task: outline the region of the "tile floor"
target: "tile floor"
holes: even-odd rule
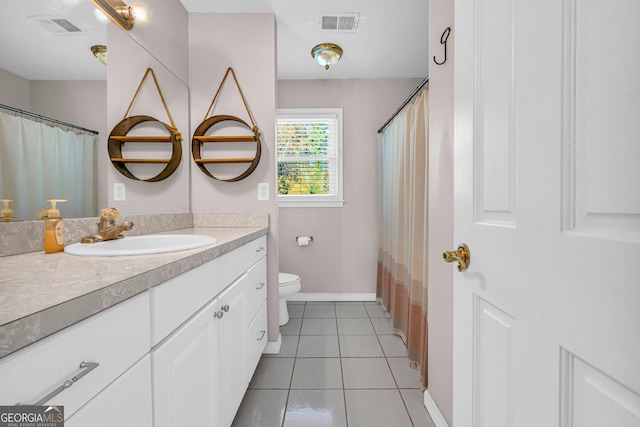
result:
[[[299,427],[304,426],[357,427],[435,427],[424,406],[417,372],[409,367],[404,344],[400,338],[392,334],[389,322],[379,304],[374,302],[288,302],[290,321],[280,328],[282,343],[280,354],[263,356],[256,370],[244,399],[233,423],[233,427]]]

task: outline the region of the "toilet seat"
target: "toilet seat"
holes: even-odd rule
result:
[[[299,276],[289,273],[280,272],[279,275],[279,285],[280,287],[294,285],[295,283],[300,281],[300,280]]]

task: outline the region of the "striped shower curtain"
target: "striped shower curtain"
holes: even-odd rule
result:
[[[428,157],[428,90],[424,90],[414,101],[403,109],[379,137],[379,223],[377,289],[377,297],[387,312],[394,330],[405,342],[409,360],[413,366],[419,370],[424,388],[427,384],[427,311],[428,303],[427,264],[427,198]]]

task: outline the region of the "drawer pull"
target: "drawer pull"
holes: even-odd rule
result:
[[[259,247],[261,248],[256,249],[256,253],[259,253],[264,251],[266,249],[263,247]]]
[[[222,318],[224,314],[224,311],[222,310],[219,311],[215,313],[214,312],[214,317],[219,319],[223,319]]]
[[[62,385],[58,387],[50,393],[32,405],[35,406],[40,406],[53,398],[66,389],[71,387],[75,383],[94,369],[98,367],[100,363],[94,362],[88,362],[84,361],[79,365],[80,369],[84,369],[80,373],[65,381]],[[27,405],[22,403],[18,403],[18,405]]]
[[[264,337],[266,332],[267,331],[263,330],[258,333],[261,333],[260,337],[256,339],[258,340],[256,341],[261,341]]]
[[[227,304],[223,306],[222,309],[225,312],[229,312],[230,306]]]
[[[260,282],[260,285],[256,287],[256,290],[260,290],[265,286],[265,282]]]

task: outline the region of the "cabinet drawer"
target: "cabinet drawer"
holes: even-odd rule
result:
[[[151,370],[150,357],[148,354],[70,418],[65,419],[65,427],[107,427],[120,426],[153,427],[151,389]]]
[[[267,250],[267,239],[265,235],[261,237],[249,242],[230,252],[214,260],[219,261],[221,267],[216,270],[215,278],[224,284],[225,287],[238,279],[242,275],[246,273],[257,261],[266,256]]]
[[[259,260],[263,257],[267,255],[267,236],[263,236],[244,245],[239,249],[243,250],[242,258],[243,256],[242,270],[245,271],[253,265]]]
[[[248,271],[246,276],[243,280],[243,285],[245,290],[246,304],[246,315],[245,317],[247,325],[251,323],[263,302],[264,302],[267,296],[267,258],[263,257]]]
[[[267,302],[263,300],[263,303],[248,329],[248,343],[247,350],[248,354],[247,361],[247,367],[246,371],[248,375],[247,382],[250,381],[261,357],[267,342]]]
[[[150,328],[149,295],[145,292],[70,327],[54,335],[0,360],[0,376],[2,383],[0,390],[0,405],[34,404],[62,385],[66,381],[89,369],[81,369],[80,365],[83,361],[100,363],[97,367],[86,374],[71,386],[42,404],[63,405],[65,408],[65,417],[69,417],[106,387],[149,351],[150,343]]]

